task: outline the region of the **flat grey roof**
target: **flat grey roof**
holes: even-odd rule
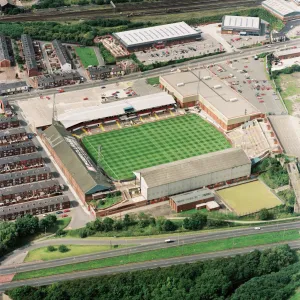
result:
[[[193,191],[185,193],[184,193],[170,197],[176,204],[177,206],[192,203],[199,200],[206,199],[214,197],[214,193],[211,190],[207,189],[200,189]]]
[[[220,151],[206,154],[185,159],[140,170],[133,172],[139,179],[139,176],[143,177],[148,187],[154,187],[200,176],[245,165],[250,165],[251,163],[243,149],[227,149]]]
[[[222,25],[223,29],[230,29],[235,28],[240,30],[244,29],[245,30],[260,30],[260,18],[256,17],[235,16],[226,15],[223,18],[223,20]]]
[[[162,79],[184,98],[199,95],[213,106],[224,116],[228,119],[235,118],[241,116],[250,115],[260,113],[257,109],[241,95],[235,91],[221,80],[215,76],[207,69],[202,69],[192,72],[179,72],[161,76]],[[236,101],[229,101],[233,99]],[[204,79],[208,77],[210,79]]]
[[[70,201],[68,197],[63,195],[62,196],[58,196],[47,198],[31,201],[21,203],[13,205],[5,206],[0,207],[0,216],[4,216],[11,213],[17,213],[36,208],[36,209],[51,205],[68,202]]]
[[[295,14],[295,15],[300,13],[300,9],[296,4],[292,2],[288,2],[283,0],[267,0],[262,2],[262,6],[268,8],[274,12],[284,17]]]
[[[273,54],[276,56],[288,55],[298,53],[300,54],[300,48],[294,48],[290,49],[281,51],[277,51]]]
[[[178,22],[176,23],[168,24],[145,28],[115,33],[113,35],[123,43],[127,47],[132,47],[144,44],[157,42],[162,41],[172,40],[189,37],[195,36],[200,36],[201,34],[184,22]]]
[[[26,184],[13,186],[9,187],[5,187],[0,189],[1,196],[2,195],[10,195],[15,193],[19,193],[27,191],[37,190],[38,189],[42,189],[54,186],[59,186],[59,184],[58,180],[52,179],[45,181],[40,181]]]
[[[0,174],[0,182],[5,181],[5,180],[16,179],[34,175],[44,174],[47,173],[51,173],[51,171],[49,167],[41,167],[39,168],[33,168],[31,169],[14,172],[8,173]]]

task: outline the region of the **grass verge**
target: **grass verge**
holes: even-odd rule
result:
[[[85,245],[66,245],[69,250],[69,251],[62,253],[58,251],[57,247],[55,247],[55,251],[51,252],[47,250],[47,247],[43,247],[29,251],[25,259],[25,262],[40,261],[46,261],[71,257],[87,254],[111,250],[111,249],[110,245],[89,245],[88,247]],[[118,244],[113,246],[115,248],[119,248]]]
[[[153,77],[151,78],[147,78],[147,82],[150,86],[151,85],[159,84],[159,77]]]
[[[287,231],[269,233],[265,233],[221,240],[217,240],[179,246],[174,247],[138,253],[131,255],[125,255],[86,262],[39,270],[25,272],[16,274],[13,280],[15,281],[61,274],[80,271],[84,271],[94,269],[140,262],[149,261],[160,259],[165,259],[174,257],[191,255],[212,252],[245,247],[262,245],[287,241],[299,239],[299,230],[289,230]]]

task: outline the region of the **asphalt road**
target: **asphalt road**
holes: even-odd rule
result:
[[[278,43],[272,44],[268,46],[263,46],[246,49],[244,49],[238,52],[228,53],[221,54],[203,58],[197,59],[181,63],[175,65],[178,67],[195,67],[199,65],[205,64],[209,64],[222,62],[228,60],[236,59],[249,56],[250,55],[255,55],[260,53],[273,51],[279,47],[298,45],[300,45],[300,40],[291,40],[282,43]],[[169,72],[171,67],[169,66],[144,72],[134,73],[124,76],[120,79],[114,78],[109,79],[106,81],[96,81],[69,86],[64,87],[65,92],[72,91],[95,87],[96,86],[100,86],[128,80],[133,80],[143,78],[158,76]],[[16,100],[27,99],[32,97],[36,97],[40,95],[49,95],[57,93],[57,89],[48,89],[46,90],[33,90],[31,92],[7,96],[9,100]]]
[[[14,281],[9,283],[5,283],[0,285],[0,291],[4,291],[8,289],[26,285],[35,286],[40,286],[58,282],[63,281],[96,276],[110,275],[119,273],[136,271],[140,270],[151,269],[166,267],[179,264],[192,263],[201,260],[205,260],[223,257],[228,257],[240,254],[245,254],[253,251],[256,249],[263,250],[279,244],[270,244],[268,245],[260,246],[243,248],[231,250],[210,253],[165,259],[125,265],[105,268],[91,270],[87,271],[65,274],[45,277],[19,281]],[[294,241],[283,244],[288,244],[291,248],[298,249],[300,246],[300,241]]]
[[[261,227],[261,230],[255,230],[254,227],[222,231],[217,231],[209,233],[200,233],[189,235],[166,235],[165,237],[144,239],[133,239],[127,240],[121,239],[117,239],[112,244],[118,243],[119,244],[144,244],[142,245],[97,253],[84,255],[56,260],[43,262],[39,262],[25,263],[13,266],[5,265],[0,268],[0,274],[2,275],[41,269],[60,266],[69,264],[89,261],[97,259],[100,259],[122,255],[167,248],[174,247],[178,245],[189,244],[200,242],[243,236],[266,233],[269,232],[275,232],[292,229],[300,229],[300,222],[291,222],[293,223],[288,223],[269,225]],[[60,239],[58,240],[47,241],[39,244],[39,247],[56,244],[72,244],[72,239]],[[90,240],[86,240],[82,239],[80,244],[87,245],[93,243],[93,245],[102,243],[104,241]],[[165,243],[164,240],[169,238],[175,241],[172,243]],[[105,241],[110,244],[109,240]],[[145,244],[145,239],[147,243]]]

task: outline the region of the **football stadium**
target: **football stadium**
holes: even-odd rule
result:
[[[106,173],[114,180],[127,180],[134,179],[133,171],[183,159],[208,153],[226,149],[231,147],[229,141],[214,127],[195,114],[186,114],[186,115],[170,118],[163,120],[111,131],[83,137],[82,142],[94,162],[100,164]]]

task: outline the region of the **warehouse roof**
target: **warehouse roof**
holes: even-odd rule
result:
[[[25,177],[35,175],[43,174],[47,173],[51,173],[51,171],[49,167],[42,167],[40,168],[33,168],[31,169],[14,172],[8,173],[0,174],[0,182],[7,180],[14,179],[22,178]]]
[[[177,206],[182,205],[189,204],[187,203],[192,203],[199,200],[206,199],[214,197],[214,193],[211,190],[207,189],[200,189],[193,191],[185,193],[184,193],[170,197],[176,204]]]
[[[70,201],[68,197],[69,196],[57,196],[48,198],[25,202],[13,205],[6,206],[0,207],[0,216],[4,216],[9,214],[23,212],[27,210],[42,208],[46,206],[48,206],[62,203],[69,202]]]
[[[95,166],[88,155],[82,148],[74,137],[68,133],[61,123],[57,122],[51,126],[44,131],[43,134],[51,146],[62,163],[68,171],[73,177],[76,182],[80,187],[82,191],[86,194],[92,194],[101,191],[110,189],[111,185],[105,175],[96,171],[96,167]]]
[[[148,187],[155,187],[196,177],[238,167],[242,165],[250,165],[251,163],[243,149],[227,149],[220,151],[211,153],[173,162],[152,167],[136,171],[133,173],[138,177],[143,177]]]
[[[169,24],[133,30],[115,33],[113,35],[118,39],[127,47],[132,47],[145,44],[152,43],[160,41],[165,41],[178,39],[183,38],[200,36],[201,34],[184,22],[179,22],[177,23]]]
[[[84,107],[71,111],[67,111],[66,113],[59,115],[58,120],[67,128],[73,126],[80,123],[95,120],[102,119],[114,116],[124,115],[125,113],[124,109],[127,107],[132,106],[135,111],[139,111],[157,107],[165,106],[166,105],[175,104],[174,98],[170,95],[164,92],[153,94],[134,98],[106,103],[100,106],[96,106]]]
[[[294,48],[285,50],[281,51],[278,51],[273,54],[278,57],[281,56],[290,55],[298,53],[300,54],[300,48]]]
[[[241,116],[250,115],[260,113],[257,109],[240,94],[227,85],[221,80],[206,69],[201,69],[198,74],[191,72],[184,72],[174,73],[162,76],[161,77],[161,82],[165,81],[169,85],[184,98],[194,96],[196,101],[197,100],[202,98],[208,102],[221,114],[227,119],[235,118]]]
[[[267,0],[262,2],[262,6],[274,12],[283,17],[287,17],[287,16],[296,14],[300,14],[300,9],[296,4],[292,2],[288,2],[283,0]]]
[[[239,29],[258,30],[260,29],[260,18],[256,17],[235,16],[234,16],[226,15],[223,18],[223,20],[222,25],[223,29],[230,29],[235,28]]]

